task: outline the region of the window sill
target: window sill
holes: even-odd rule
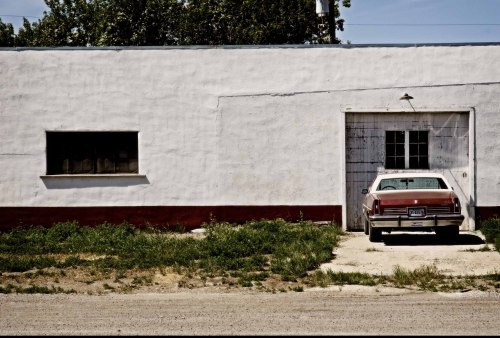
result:
[[[59,174],[55,175],[41,175],[40,178],[45,179],[54,179],[79,178],[145,178],[146,176],[147,175],[139,174]]]
[[[117,187],[127,187],[148,184],[150,183],[146,175],[136,174],[63,174],[61,175],[41,175],[40,178],[44,185],[49,189],[61,189],[84,188]]]

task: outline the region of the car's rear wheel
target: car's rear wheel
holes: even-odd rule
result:
[[[364,231],[365,235],[369,235],[369,223],[366,219],[364,225]]]
[[[369,238],[370,242],[380,242],[381,240],[381,229],[375,228],[373,226],[369,226]]]

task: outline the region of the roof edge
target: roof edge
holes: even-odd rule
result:
[[[304,44],[260,45],[201,45],[179,46],[114,46],[92,47],[4,47],[0,47],[0,51],[28,51],[32,50],[39,51],[52,50],[56,51],[89,50],[110,50],[114,51],[129,50],[176,50],[219,49],[292,49],[315,48],[337,48],[342,49],[365,48],[399,48],[422,47],[451,47],[474,46],[500,46],[500,42],[460,42],[456,43],[410,43],[388,44]]]

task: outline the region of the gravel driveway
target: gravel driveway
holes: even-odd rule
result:
[[[393,272],[394,266],[398,265],[404,268],[413,270],[423,265],[435,265],[442,274],[458,276],[471,275],[482,275],[495,272],[500,273],[500,254],[490,245],[491,251],[480,251],[485,247],[484,238],[480,232],[462,232],[456,241],[447,243],[440,241],[434,233],[418,232],[402,232],[382,235],[383,241],[376,243],[370,242],[367,235],[361,232],[350,232],[343,238],[335,252],[336,258],[332,261],[321,266],[322,270],[328,270],[348,272],[360,272],[389,275]]]

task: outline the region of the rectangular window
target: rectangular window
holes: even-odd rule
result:
[[[385,169],[429,169],[428,150],[429,145],[428,138],[429,131],[386,131],[385,150]]]
[[[409,167],[412,169],[429,169],[428,158],[428,131],[409,131]]]
[[[405,169],[405,131],[386,131],[386,161],[385,165],[386,169]]]
[[[70,174],[105,174],[138,173],[138,132],[47,132],[47,175]]]

